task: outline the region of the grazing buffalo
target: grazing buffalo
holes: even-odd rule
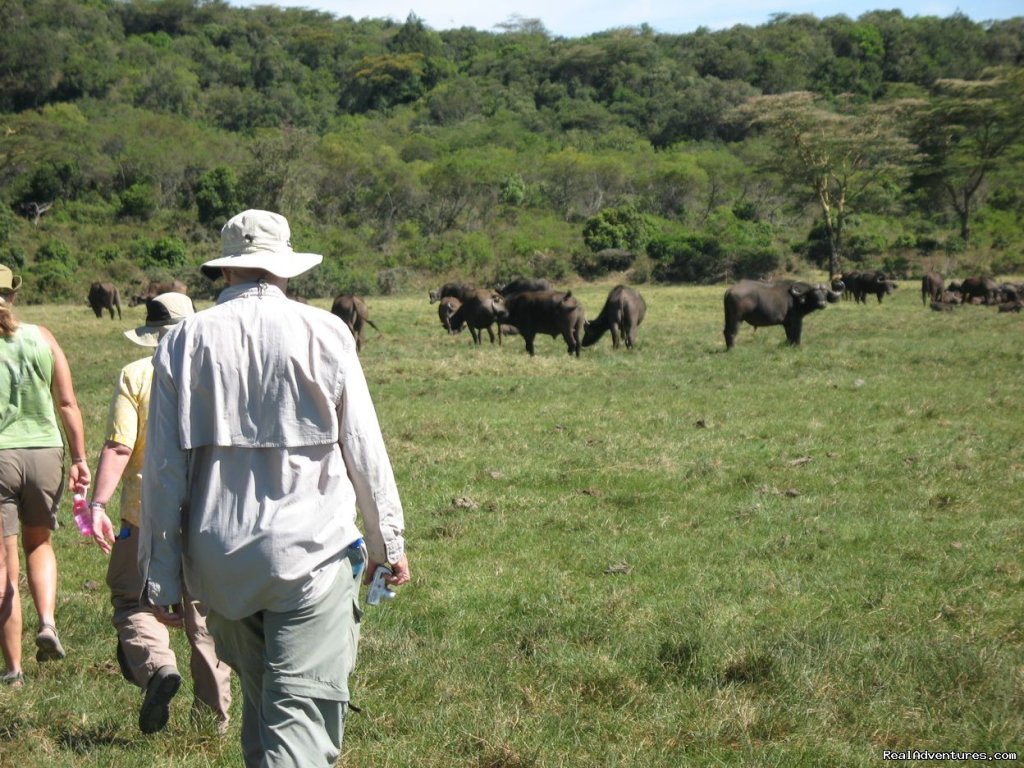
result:
[[[468,297],[472,295],[476,290],[473,286],[463,283],[451,282],[446,283],[436,290],[432,290],[428,292],[430,303],[434,303],[439,301],[443,298],[449,296],[457,298],[460,302],[465,302]]]
[[[112,321],[116,307],[117,318],[121,320],[121,311],[119,290],[113,283],[105,282],[93,282],[88,293],[87,302],[94,312],[96,317],[100,318],[104,310],[108,310]]]
[[[1024,294],[1021,289],[1021,285],[1010,283],[1003,283],[999,285],[999,299],[1000,303],[1011,303],[1020,300]]]
[[[1024,304],[1021,299],[1016,299],[1016,300],[1004,302],[998,305],[998,310],[1000,313],[1007,312],[1020,312],[1022,307]]]
[[[924,305],[931,301],[941,301],[942,296],[944,289],[944,281],[941,275],[936,272],[928,272],[922,277],[921,294],[922,304]]]
[[[129,306],[134,307],[138,305],[143,304],[148,300],[164,293],[176,292],[188,295],[188,286],[183,282],[177,279],[168,281],[151,281],[145,290],[143,294],[133,295],[129,301]]]
[[[971,277],[962,281],[960,288],[964,303],[998,304],[999,286],[995,281],[987,277]]]
[[[539,333],[554,336],[561,334],[567,345],[568,353],[579,357],[585,323],[584,309],[578,300],[569,292],[547,291],[530,291],[511,295],[505,301],[508,314],[507,324],[515,327],[524,338],[527,352],[534,356],[534,338]]]
[[[438,314],[440,322],[450,335],[460,333],[464,324],[461,320],[457,325],[453,322],[454,318],[462,304],[460,300],[452,296],[448,296],[439,300],[438,307]]]
[[[496,291],[485,289],[477,289],[465,297],[451,319],[451,326],[460,328],[464,324],[469,328],[474,344],[479,345],[482,341],[482,332],[485,328],[493,345],[496,336],[491,326],[498,324],[498,341],[501,345],[501,323],[506,320],[507,312],[504,298]]]
[[[553,290],[553,287],[548,280],[542,278],[536,279],[517,277],[508,283],[497,286],[496,289],[503,297],[508,297],[517,293]]]
[[[803,316],[839,300],[842,294],[822,284],[816,285],[790,280],[766,281],[741,280],[725,291],[724,306],[725,319],[724,334],[727,350],[733,347],[740,325],[744,321],[755,327],[783,325],[789,345],[800,345]]]
[[[847,291],[851,292],[856,303],[866,303],[866,295],[876,295],[878,303],[882,302],[884,296],[892,293],[897,286],[895,282],[887,278],[884,272],[880,271],[872,272],[856,272],[844,274],[843,281]]]
[[[379,328],[368,318],[368,309],[364,301],[360,297],[352,295],[338,295],[333,301],[330,312],[343,320],[350,329],[356,341],[357,351],[361,351],[362,345],[362,335],[365,325],[369,325],[379,332]]]
[[[587,347],[597,342],[604,333],[610,329],[613,349],[618,349],[620,338],[628,350],[633,348],[638,326],[645,317],[646,305],[639,293],[630,287],[619,285],[611,290],[599,315],[595,320],[586,322],[582,346]]]

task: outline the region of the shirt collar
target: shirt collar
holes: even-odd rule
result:
[[[275,285],[260,281],[262,282],[246,282],[228,286],[222,290],[215,303],[220,304],[237,298],[260,297],[286,298],[284,293]]]

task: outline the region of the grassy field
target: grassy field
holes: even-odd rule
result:
[[[782,328],[743,329],[733,352],[724,353],[720,287],[644,287],[649,310],[635,351],[613,353],[607,337],[577,360],[567,357],[562,341],[540,336],[532,360],[517,337],[498,348],[444,335],[425,293],[368,300],[379,333],[369,328],[362,356],[403,494],[413,580],[391,604],[367,611],[352,699],[363,711],[349,718],[341,766],[520,768],[566,766],[877,766],[886,750],[1024,751],[1024,492],[1024,317],[975,306],[944,315],[922,308],[917,287],[907,283],[883,304],[842,302],[806,319],[802,348],[786,348]],[[69,657],[60,664],[38,665],[27,653],[25,690],[0,690],[0,766],[240,766],[237,717],[224,741],[188,720],[188,681],[164,733],[144,738],[135,727],[140,694],[117,675],[101,552],[81,540],[66,511],[56,538],[60,569],[58,621]],[[141,322],[141,307],[118,321],[94,319],[86,307],[19,307],[19,317],[51,327],[69,355],[87,424],[90,465],[94,467],[114,373],[140,353],[120,332]],[[590,316],[596,316],[610,284],[577,289]]]

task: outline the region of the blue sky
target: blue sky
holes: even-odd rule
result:
[[[552,36],[577,37],[618,27],[647,24],[657,31],[676,34],[690,32],[702,26],[715,30],[742,24],[755,26],[766,23],[776,13],[798,14],[809,13],[821,18],[844,14],[854,19],[866,11],[899,9],[905,16],[930,16],[947,17],[959,12],[977,22],[1007,19],[1024,15],[1024,4],[1019,0],[980,0],[964,5],[951,0],[907,0],[899,5],[875,2],[823,0],[733,0],[729,2],[670,0],[490,0],[473,2],[466,0],[228,0],[235,6],[275,5],[281,7],[304,7],[355,18],[390,18],[403,22],[411,11],[432,29],[441,30],[466,26],[485,31],[496,31],[495,26],[515,16],[540,20]]]

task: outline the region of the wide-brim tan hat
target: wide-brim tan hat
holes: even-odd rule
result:
[[[0,265],[0,291],[5,292],[15,292],[21,287],[22,279],[20,275],[15,275],[10,268],[4,265]]]
[[[290,227],[285,217],[273,212],[251,209],[238,214],[228,221],[221,230],[222,256],[202,264],[201,271],[212,280],[220,277],[222,268],[247,268],[262,269],[280,278],[293,278],[322,263],[323,255],[297,252],[292,249]]]
[[[138,345],[146,347],[156,347],[160,339],[167,330],[185,318],[195,314],[194,306],[191,298],[182,293],[168,292],[146,300],[146,306],[147,312],[145,325],[136,328],[123,333],[127,338]]]

